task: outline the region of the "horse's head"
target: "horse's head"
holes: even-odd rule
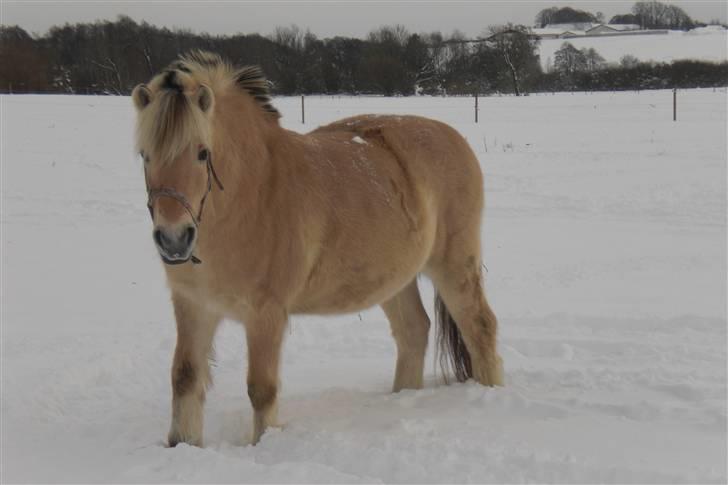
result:
[[[215,173],[213,162],[219,147],[219,161],[226,158],[221,146],[214,146],[213,139],[226,140],[227,158],[234,151],[239,158],[242,148],[239,127],[245,126],[245,148],[250,154],[249,159],[259,159],[263,131],[278,126],[279,112],[270,104],[269,83],[258,66],[235,67],[211,52],[193,51],[182,56],[149,82],[137,86],[131,95],[137,111],[137,147],[143,159],[148,195],[148,205],[154,224],[154,239],[162,259],[168,264],[179,264],[187,261],[200,262],[194,255],[201,219],[206,212],[205,201],[214,186],[223,189]],[[230,150],[231,139],[229,131],[234,128],[235,132],[232,143],[237,145]],[[215,104],[215,95],[224,100],[219,106]],[[213,126],[217,126],[220,130],[213,138]],[[222,130],[227,126],[227,137]]]
[[[162,260],[168,264],[177,264],[189,261],[199,262],[193,254],[197,242],[198,228],[202,218],[205,201],[215,182],[221,188],[212,164],[215,149],[212,145],[211,126],[214,98],[212,90],[189,74],[182,63],[177,63],[158,75],[148,85],[140,84],[133,90],[132,98],[138,113],[137,132],[137,147],[143,160],[148,196],[148,206],[154,224],[153,237]]]

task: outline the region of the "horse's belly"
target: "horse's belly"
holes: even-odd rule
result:
[[[401,271],[397,274],[386,273],[362,275],[352,274],[339,275],[330,282],[325,289],[320,288],[306,296],[293,308],[294,313],[312,313],[319,314],[346,313],[358,311],[365,309],[385,301],[393,296],[417,274],[417,270]]]
[[[328,258],[324,256],[311,275],[305,289],[296,300],[292,310],[296,313],[314,313],[319,314],[355,312],[382,303],[395,295],[419,273],[427,261],[431,244],[428,244],[419,237],[406,242],[394,243],[396,250],[372,252],[367,255],[355,252],[350,257],[342,260],[334,256]]]

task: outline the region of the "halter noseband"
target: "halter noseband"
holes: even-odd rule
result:
[[[152,220],[154,220],[153,205],[154,201],[160,197],[168,197],[173,199],[180,203],[189,214],[193,221],[197,229],[202,221],[202,215],[205,202],[212,189],[212,182],[213,178],[220,191],[224,191],[224,188],[217,175],[212,162],[212,156],[209,151],[206,163],[208,180],[207,181],[207,190],[200,200],[198,213],[195,217],[192,207],[185,195],[173,188],[163,187],[156,189],[150,189],[145,173],[145,180],[147,187],[148,196],[147,207],[150,213]],[[191,254],[190,261],[195,264],[200,264],[202,260]]]

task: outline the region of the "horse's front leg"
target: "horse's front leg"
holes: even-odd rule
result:
[[[287,322],[287,312],[282,308],[275,306],[267,305],[264,309],[254,312],[246,318],[245,322],[248,352],[248,363],[247,390],[254,412],[252,444],[256,444],[268,426],[276,424],[277,414],[277,399],[279,376],[279,364],[284,332]]]
[[[169,446],[175,446],[181,442],[202,447],[203,429],[203,408],[207,386],[211,383],[208,359],[210,355],[215,332],[221,317],[206,310],[201,306],[177,293],[172,296],[177,326],[177,341],[171,373],[173,394],[172,407],[172,421],[168,437]]]

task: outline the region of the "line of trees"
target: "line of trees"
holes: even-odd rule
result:
[[[535,22],[535,26],[541,28],[545,27],[550,24],[566,24],[591,23],[601,23],[605,20],[603,14],[600,12],[593,14],[589,12],[576,9],[569,7],[560,8],[556,7],[551,7],[542,10],[536,15]]]
[[[618,64],[610,64],[593,48],[576,49],[570,42],[564,42],[561,48],[555,52],[553,68],[542,76],[540,87],[545,90],[560,91],[628,90],[651,89],[710,87],[724,86],[728,84],[728,62],[719,64],[687,60],[664,63],[641,62],[632,55],[624,55]]]
[[[341,37],[322,39],[295,26],[277,28],[270,36],[252,35],[213,36],[157,27],[122,16],[116,20],[54,27],[44,36],[34,37],[18,27],[0,27],[0,92],[76,93],[81,94],[128,94],[137,83],[146,81],[182,53],[191,49],[204,49],[217,52],[237,64],[259,64],[267,74],[275,94],[380,94],[384,95],[502,93],[522,94],[537,91],[572,89],[584,85],[582,73],[599,71],[599,75],[589,77],[589,89],[632,88],[633,82],[617,82],[600,71],[619,72],[635,65],[606,66],[597,52],[565,51],[558,56],[555,72],[542,73],[538,52],[539,39],[526,27],[511,24],[492,27],[478,39],[469,39],[457,31],[446,37],[438,32],[423,34],[410,33],[403,26],[383,27],[373,31],[364,39]],[[697,85],[726,85],[725,65],[694,63],[675,70],[641,63],[634,58],[633,63],[652,75],[639,77],[650,86],[667,84],[680,79],[685,68],[695,69]]]
[[[57,92],[91,94],[126,94],[138,83],[148,79],[183,52],[195,48],[215,51],[236,63],[260,65],[273,84],[273,91],[279,94],[340,93],[376,93],[395,95],[489,92],[509,92],[532,89],[531,77],[540,74],[536,39],[528,36],[528,28],[514,26],[494,27],[488,34],[498,34],[489,41],[472,44],[458,31],[447,37],[438,32],[423,34],[410,33],[402,26],[386,26],[373,31],[364,39],[341,37],[322,39],[295,26],[277,28],[272,35],[262,36],[257,34],[224,36],[198,35],[186,30],[171,30],[133,21],[130,17],[120,16],[117,20],[53,27],[45,36],[34,38],[19,27],[0,27],[0,89],[6,92]]]
[[[618,65],[609,65],[597,70],[586,70],[569,73],[554,71],[542,75],[540,87],[544,91],[558,92],[569,91],[599,91],[608,90],[612,91],[633,90],[666,89],[676,88],[685,89],[704,87],[720,87],[728,85],[728,63],[717,64],[698,61],[686,60],[663,63],[629,62],[629,56],[625,56]]]
[[[644,29],[659,29],[688,30],[705,24],[695,21],[682,9],[675,5],[662,3],[656,0],[642,1],[635,2],[630,13],[614,15],[610,20],[609,24],[635,24]],[[604,15],[600,12],[593,13],[567,7],[562,8],[550,7],[540,11],[535,18],[535,27],[544,27],[549,24],[605,23]]]
[[[691,18],[684,10],[675,5],[664,4],[655,0],[650,1],[640,1],[634,4],[631,12],[634,17],[634,23],[641,26],[644,29],[660,29],[689,30],[697,26],[698,23]]]

